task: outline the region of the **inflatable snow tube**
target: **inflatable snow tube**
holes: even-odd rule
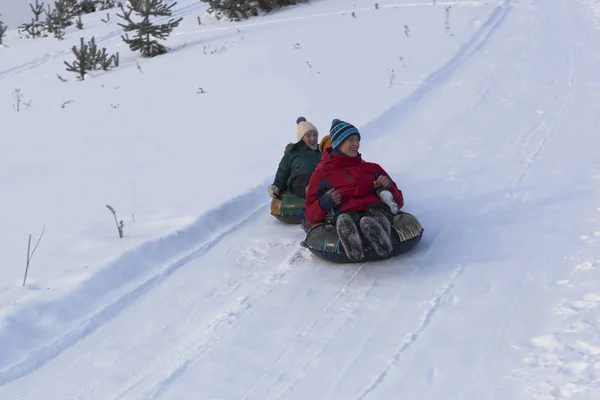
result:
[[[393,250],[388,256],[382,257],[366,244],[364,250],[364,258],[358,261],[355,261],[348,258],[345,253],[335,227],[329,224],[323,223],[312,226],[308,232],[306,239],[302,242],[302,246],[307,248],[318,257],[327,261],[338,263],[349,263],[374,261],[391,258],[407,252],[414,248],[420,241],[424,230],[417,218],[411,214],[401,211],[394,218],[392,233],[392,238]]]
[[[271,214],[280,221],[289,224],[298,224],[302,223],[305,204],[305,199],[297,196],[289,192],[284,192],[280,199],[273,199],[271,203]]]

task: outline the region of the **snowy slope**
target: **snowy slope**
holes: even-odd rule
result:
[[[65,40],[21,41],[10,31],[0,57],[0,183],[0,398],[5,399],[558,399],[597,399],[600,392],[600,162],[597,155],[600,144],[600,35],[587,2],[555,0],[424,2],[381,1],[376,11],[371,1],[328,0],[295,7],[237,24],[218,23],[203,15],[205,6],[196,1],[180,1],[176,13],[186,19],[169,40],[172,53],[152,60],[140,60],[120,43],[118,27],[100,22],[101,15],[87,16],[84,36],[95,35],[108,50],[121,52],[122,66],[79,83],[63,69],[80,32],[70,31]],[[319,261],[298,245],[304,234],[297,226],[281,225],[269,215],[266,190],[286,143],[294,139],[296,116],[304,115],[325,134],[333,117],[348,120],[361,128],[363,157],[381,163],[406,193],[406,210],[418,216],[426,228],[422,243],[412,252],[392,260],[340,267]],[[21,287],[27,235],[37,233],[47,225],[25,287]],[[119,239],[106,204],[112,204],[126,223],[126,238]],[[19,87],[31,105],[15,112],[11,95]]]

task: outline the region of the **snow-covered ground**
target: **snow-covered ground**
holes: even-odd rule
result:
[[[84,30],[68,29],[64,42],[51,38],[21,41],[16,30],[9,30],[0,57],[0,399],[516,399],[596,399],[600,397],[600,77],[600,19],[592,0],[389,1],[337,0],[315,1],[238,23],[218,22],[205,15],[205,3],[183,0],[174,13],[185,18],[167,42],[171,52],[153,59],[141,59],[120,40],[121,30],[114,10],[109,25],[101,21],[106,12],[84,16]],[[404,190],[406,210],[419,217],[426,230],[422,241],[411,253],[383,262],[342,266],[322,262],[298,245],[304,234],[298,226],[283,225],[270,216],[266,191],[286,144],[295,139],[295,120],[300,114],[317,125],[323,137],[334,117],[347,120],[361,129],[363,158],[379,162]],[[108,72],[95,72],[82,83],[65,70],[64,61],[72,61],[71,46],[92,36],[111,53],[120,52],[121,66]],[[22,286],[29,233],[34,245],[44,226],[45,231],[32,260],[26,285]],[[125,224],[125,238],[119,239],[109,204]],[[24,96],[17,112],[15,88]]]

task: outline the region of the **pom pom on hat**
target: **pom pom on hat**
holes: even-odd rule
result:
[[[317,129],[313,124],[309,122],[302,116],[301,116],[296,120],[297,124],[297,141],[301,141],[306,133],[313,131],[317,133],[318,135],[318,131]]]

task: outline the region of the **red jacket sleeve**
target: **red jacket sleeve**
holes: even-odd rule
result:
[[[384,175],[388,177],[392,183],[392,187],[391,191],[395,201],[400,209],[403,207],[404,203],[403,195],[402,192],[391,177],[381,166],[377,165],[377,167],[379,174]]]
[[[323,178],[323,173],[321,168],[317,168],[313,173],[309,182],[306,200],[305,205],[305,214],[306,218],[311,224],[315,224],[324,220],[327,214],[327,212],[320,207],[319,203],[319,199],[317,198],[320,185]]]

